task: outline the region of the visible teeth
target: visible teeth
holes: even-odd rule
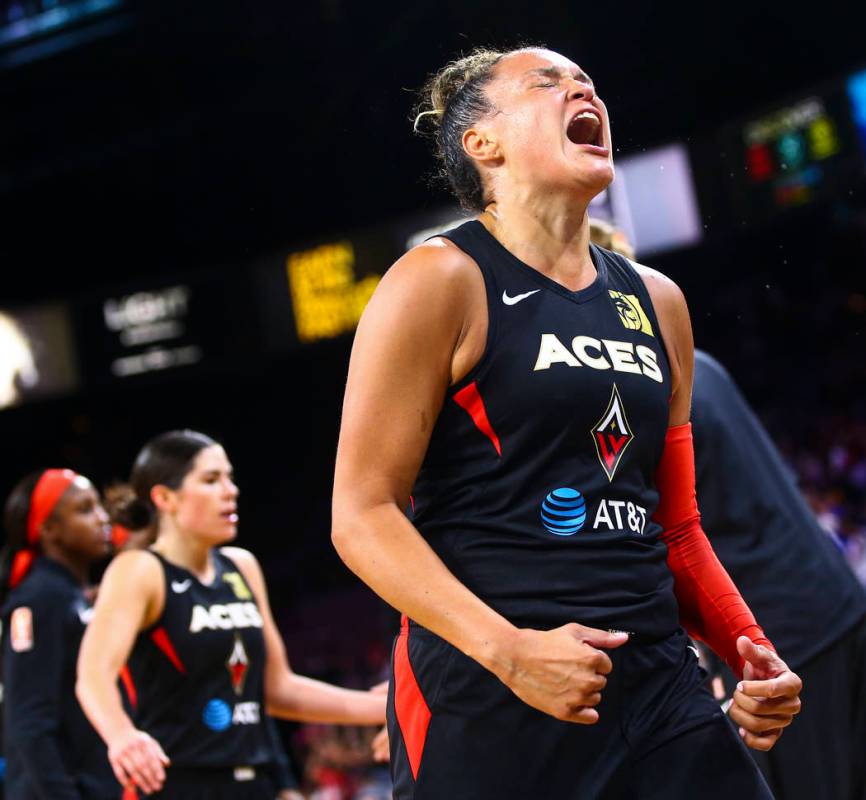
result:
[[[584,111],[577,115],[577,119],[585,118],[590,119],[597,121],[596,115],[588,111]]]

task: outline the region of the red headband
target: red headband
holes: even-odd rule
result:
[[[27,521],[27,547],[17,552],[13,560],[9,580],[10,587],[14,588],[28,573],[34,560],[42,526],[54,510],[59,500],[72,483],[80,476],[73,471],[66,469],[48,469],[42,475],[31,493],[30,506]]]

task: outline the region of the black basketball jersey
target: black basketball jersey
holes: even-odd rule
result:
[[[138,635],[128,665],[134,691],[135,725],[157,739],[175,766],[184,768],[219,767],[265,764],[272,756],[265,726],[263,693],[265,652],[262,619],[252,592],[235,564],[219,551],[212,552],[216,576],[208,586],[200,582],[190,571],[169,562],[157,553],[165,574],[165,609],[155,624]]]
[[[677,608],[660,527],[651,520],[659,499],[654,480],[669,423],[670,369],[655,313],[643,281],[627,259],[591,245],[597,277],[589,287],[574,293],[522,262],[494,238],[479,221],[471,221],[444,234],[478,263],[485,281],[488,311],[488,333],[485,352],[469,374],[448,391],[413,491],[413,522],[444,562],[466,586],[515,624],[547,628],[574,621],[598,627],[622,629],[658,639],[677,629]]]
[[[48,797],[64,800],[118,798],[121,791],[108,762],[106,747],[85,716],[75,695],[76,664],[82,637],[94,610],[77,578],[57,561],[43,556],[36,559],[29,574],[7,597],[2,609],[4,754],[6,759],[5,786],[6,797],[27,800]]]

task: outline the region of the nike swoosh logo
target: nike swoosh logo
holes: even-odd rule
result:
[[[502,298],[503,303],[510,306],[518,303],[541,290],[533,290],[511,297],[509,296],[506,291],[503,291]]]
[[[174,592],[178,593],[182,593],[186,591],[190,588],[191,584],[191,579],[187,579],[183,581],[172,581],[171,586]]]

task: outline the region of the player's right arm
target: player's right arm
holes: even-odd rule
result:
[[[148,794],[161,788],[168,759],[159,744],[146,733],[137,729],[124,711],[118,684],[118,675],[128,659],[139,631],[154,623],[159,617],[165,602],[163,574],[157,559],[151,554],[140,551],[128,551],[117,556],[106,571],[101,584],[93,618],[86,631],[79,653],[76,694],[86,715],[107,745],[109,760],[119,782],[125,786],[134,783]]]
[[[386,601],[493,672],[526,703],[559,718],[589,724],[599,719],[595,709],[611,665],[608,655],[596,648],[620,646],[628,637],[572,624],[547,632],[516,628],[455,578],[403,513],[449,386],[462,378],[480,358],[486,336],[486,305],[483,280],[477,266],[461,250],[441,240],[415,248],[397,262],[384,277],[364,313],[354,342],[344,403],[334,485],[332,541],[345,564]]]

